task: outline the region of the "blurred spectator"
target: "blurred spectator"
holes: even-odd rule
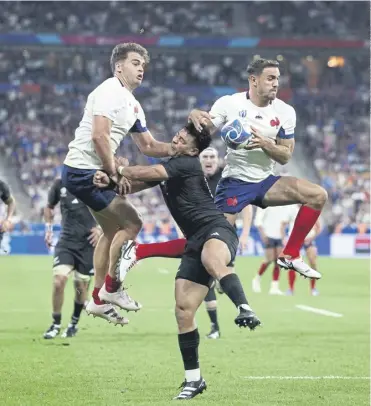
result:
[[[224,35],[240,24],[239,30],[252,36],[276,37],[281,36],[325,36],[345,38],[369,38],[369,13],[367,2],[357,1],[348,2],[288,1],[214,2],[142,2],[116,1],[104,2],[30,2],[7,1],[2,3],[2,12],[0,16],[0,32],[54,32],[64,34],[107,34],[111,35],[138,34],[143,30],[144,35],[182,34],[191,35],[213,34]],[[41,14],[44,18],[40,19]]]

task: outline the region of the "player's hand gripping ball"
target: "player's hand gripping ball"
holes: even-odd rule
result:
[[[238,118],[233,120],[226,123],[221,130],[221,137],[227,146],[232,149],[235,150],[243,149],[251,140],[252,134],[246,131],[241,121]]]

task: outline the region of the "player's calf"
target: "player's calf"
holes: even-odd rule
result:
[[[180,278],[176,280],[175,291],[176,306],[175,311],[178,328],[178,341],[179,347],[182,357],[185,373],[185,382],[181,385],[182,389],[178,396],[173,399],[190,399],[203,392],[206,388],[206,384],[201,375],[199,363],[198,352],[200,337],[195,321],[195,314],[207,293],[207,287],[185,279]]]
[[[220,338],[220,331],[218,322],[217,311],[217,302],[215,292],[215,288],[211,287],[213,288],[210,288],[208,293],[204,300],[205,302],[205,306],[209,316],[211,323],[211,329],[209,333],[210,334],[207,334],[206,338],[212,339],[216,339]]]
[[[52,339],[59,335],[61,328],[61,311],[63,303],[64,297],[64,293],[66,282],[68,278],[65,274],[63,267],[68,269],[67,276],[71,269],[62,265],[54,268],[53,285],[52,298],[53,308],[52,319],[52,323],[42,336],[46,339]]]
[[[249,305],[239,278],[227,265],[231,262],[231,254],[227,246],[223,241],[215,239],[209,239],[204,245],[201,258],[203,264],[210,275],[218,279],[224,292],[230,299],[238,309],[239,313],[234,322],[241,327],[248,327],[252,330],[256,328],[261,323]]]

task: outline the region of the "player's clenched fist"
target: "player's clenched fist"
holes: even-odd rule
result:
[[[105,172],[101,171],[97,171],[94,176],[93,181],[94,185],[98,187],[99,188],[104,188],[108,187],[110,183],[110,179],[108,175]]]
[[[124,176],[114,175],[110,177],[103,171],[97,171],[94,176],[93,181],[94,185],[100,188],[106,188],[112,185],[116,191],[120,195],[125,195],[131,193],[131,181]]]

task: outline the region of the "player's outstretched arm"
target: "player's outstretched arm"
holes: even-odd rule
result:
[[[163,181],[169,179],[168,173],[163,165],[159,164],[159,165],[144,166],[118,167],[118,173],[131,181],[139,181],[148,182],[159,181],[157,182]]]
[[[166,143],[158,141],[152,136],[151,132],[147,130],[147,131],[139,133],[133,131],[131,134],[133,140],[144,155],[152,157],[159,157],[157,158],[173,156],[175,152],[172,147],[172,143]]]

